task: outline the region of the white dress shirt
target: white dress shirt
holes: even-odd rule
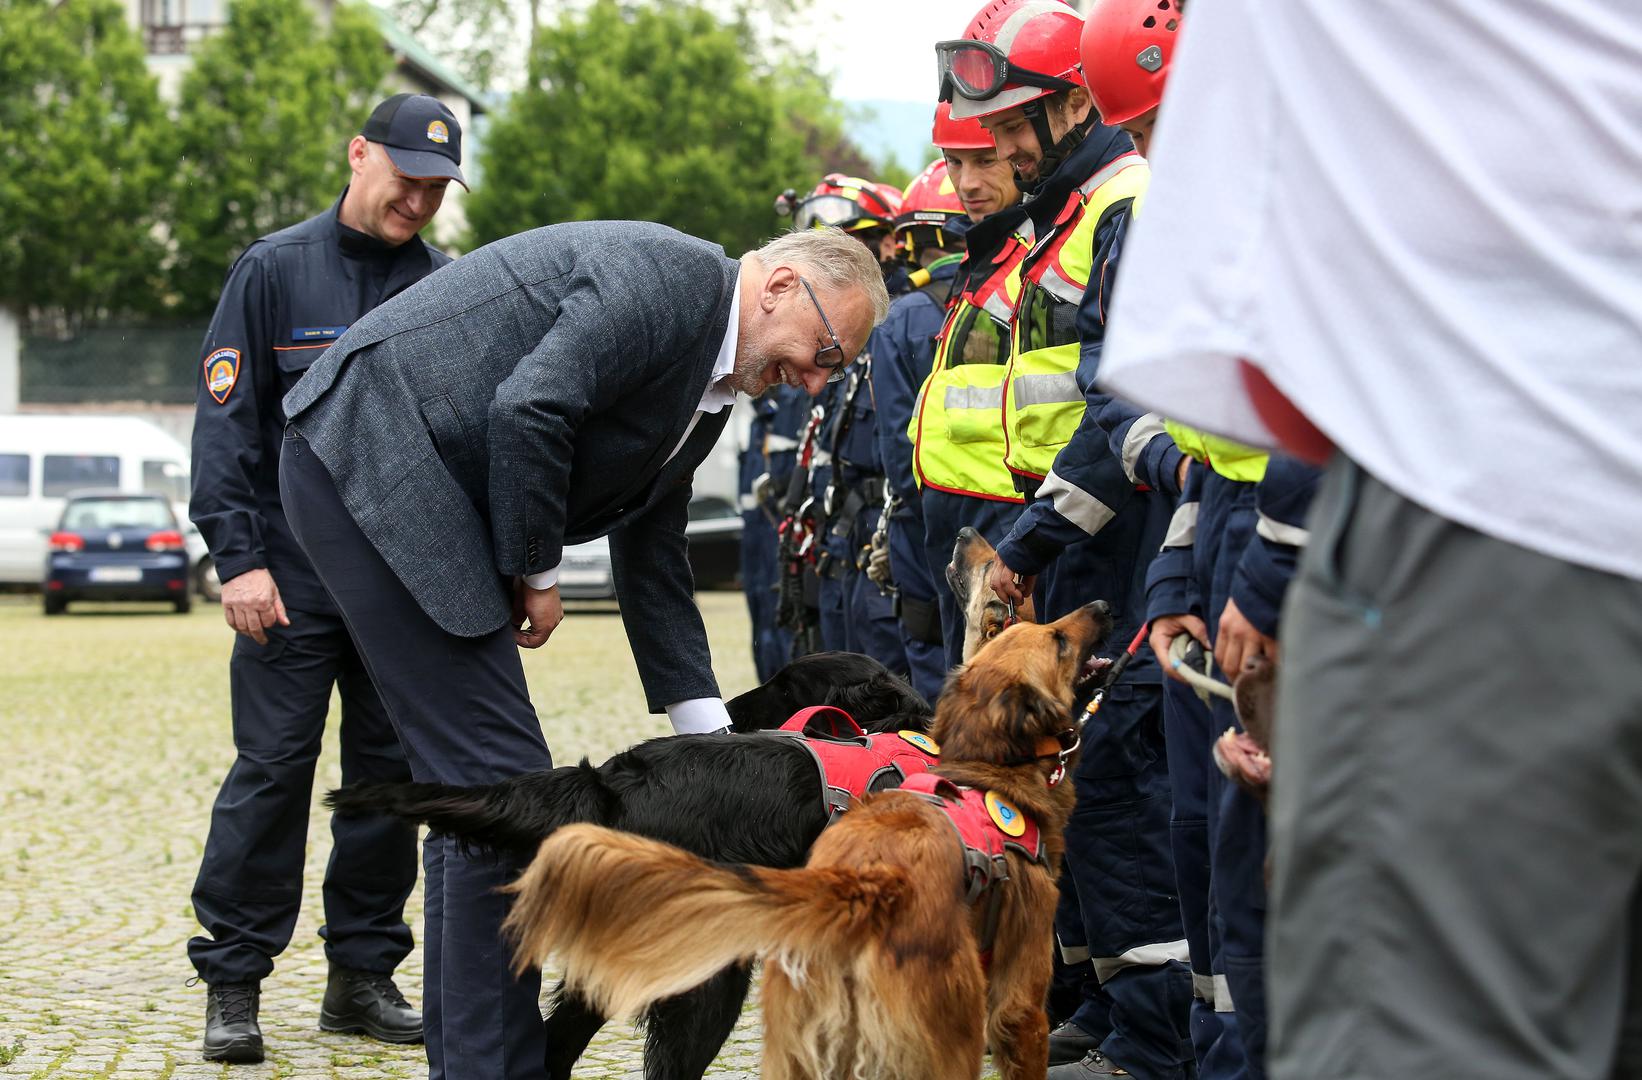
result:
[[[738,271],[734,284],[727,329],[705,390],[685,432],[665,460],[670,461],[681,449],[704,414],[717,413],[735,404],[735,391],[726,380],[734,373],[739,330],[740,284]],[[729,725],[731,721],[721,698],[697,698],[666,705],[666,710],[676,734],[712,732]],[[549,570],[525,576],[525,583],[532,589],[545,590],[556,584],[560,567],[556,566]]]
[[[1102,385],[1135,402],[1244,441],[1271,446],[1274,437],[1252,407],[1236,361],[1246,357],[1341,449],[1397,492],[1448,519],[1553,557],[1642,580],[1642,11],[1642,5],[1601,0],[1517,0],[1486,4],[1221,1],[1195,6],[1175,61],[1152,150],[1153,183],[1125,250],[1101,372]]]

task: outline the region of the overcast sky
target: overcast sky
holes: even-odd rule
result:
[[[822,61],[835,73],[834,94],[843,99],[890,99],[934,103],[936,92],[934,42],[959,37],[979,4],[974,0],[827,0],[816,7],[826,13],[818,14],[813,42]]]

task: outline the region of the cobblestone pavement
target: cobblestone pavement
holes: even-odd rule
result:
[[[261,1016],[270,1058],[261,1066],[219,1066],[201,1061],[204,987],[189,988],[185,940],[198,931],[189,901],[213,797],[230,763],[227,663],[232,636],[214,605],[182,617],[150,610],[106,608],[49,619],[40,616],[37,598],[0,597],[0,1077],[233,1078],[413,1078],[426,1076],[422,1051],[320,1032],[315,1025],[326,972],[319,938],[319,887],[330,844],[324,813],[311,817],[304,908],[292,944],[265,985]],[[587,755],[596,761],[636,741],[668,732],[664,718],[647,716],[620,619],[612,613],[573,610],[547,648],[524,655],[531,691],[556,762]],[[752,685],[745,606],[738,593],[702,595],[722,689],[731,695]],[[582,1061],[581,1078],[640,1077],[640,1046],[628,1025],[611,1025]],[[759,1042],[751,1008],[709,1076],[747,1080],[756,1075]],[[400,985],[413,1001],[420,999],[421,947],[400,968]],[[333,724],[315,788],[323,790],[339,782]],[[406,913],[420,937],[420,886]]]

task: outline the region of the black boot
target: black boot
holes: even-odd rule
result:
[[[343,968],[333,963],[330,967],[327,987],[320,1015],[320,1028],[328,1031],[363,1034],[385,1042],[400,1044],[420,1043],[424,1040],[421,1013],[411,1007],[396,986],[390,975]]]
[[[263,1038],[258,1022],[260,983],[208,984],[204,1060],[247,1064],[263,1062],[264,1057]]]

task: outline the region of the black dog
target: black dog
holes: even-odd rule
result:
[[[542,840],[564,824],[593,823],[665,841],[712,860],[780,868],[801,866],[829,818],[814,760],[795,740],[736,735],[663,737],[641,743],[594,768],[588,762],[520,776],[488,787],[458,787],[426,783],[359,785],[331,792],[326,804],[343,813],[386,813],[424,823],[475,848],[508,853],[529,860]],[[874,659],[854,654],[821,652],[792,662],[763,685],[726,703],[737,733],[777,728],[799,707],[831,704],[847,711],[868,731],[926,730],[933,716],[927,703]],[[750,983],[748,967],[727,968],[696,989],[656,1004],[645,1014],[647,1080],[699,1080],[736,1023]],[[547,1020],[547,1074],[550,1080],[568,1080],[572,1066],[607,1018],[561,987]]]

